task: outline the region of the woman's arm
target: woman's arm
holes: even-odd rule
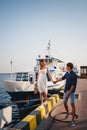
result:
[[[48,69],[47,67],[47,72],[52,82],[55,84],[58,82],[62,81],[62,78],[59,79],[55,81],[53,81],[51,74]]]
[[[47,72],[51,81],[54,82],[52,78],[51,74],[48,69],[47,67]]]

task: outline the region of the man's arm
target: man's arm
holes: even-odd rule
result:
[[[74,88],[73,84],[70,89],[69,94],[71,94],[73,92]]]
[[[58,82],[62,81],[62,78],[59,79],[55,81],[52,82],[55,84]]]
[[[59,82],[66,79],[66,75],[68,73],[65,73],[65,75],[61,78],[53,82],[55,85],[58,81]]]
[[[67,100],[68,99],[70,95],[73,91],[74,90],[74,86],[72,85],[69,91],[66,96]]]

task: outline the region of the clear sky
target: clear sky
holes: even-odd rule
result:
[[[66,62],[70,62],[68,61],[74,62],[78,65],[87,65],[87,12],[87,0],[0,0],[0,72],[10,72],[10,62],[12,59],[13,63],[13,70],[14,72],[19,71],[28,71],[32,70],[35,65],[35,60],[38,56],[39,54],[43,55],[46,51],[48,40],[51,40],[52,47],[51,48],[52,55]]]

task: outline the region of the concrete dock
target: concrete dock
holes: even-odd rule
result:
[[[77,99],[76,100],[76,112],[78,115],[78,120],[76,122],[76,126],[74,127],[70,127],[69,123],[61,122],[54,121],[48,117],[48,118],[43,121],[38,127],[37,130],[71,130],[69,129],[78,130],[87,130],[87,79],[78,79],[77,88],[76,93],[79,94],[79,98]],[[56,115],[60,112],[65,111],[63,105],[61,105],[54,111],[54,115]],[[58,104],[62,103],[63,100],[61,98],[58,102]],[[71,112],[71,107],[69,103],[69,108]]]

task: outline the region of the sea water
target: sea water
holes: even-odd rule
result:
[[[10,80],[10,74],[0,74],[0,103],[6,101],[10,101],[10,97],[6,91],[4,87],[3,82],[7,80]]]
[[[11,79],[11,74],[7,73],[9,74],[5,73],[7,74],[0,74],[0,107],[1,109],[3,105],[5,106],[9,106],[9,104],[3,104],[1,103],[4,102],[10,102],[11,100],[11,98],[8,93],[7,93],[3,84],[3,82]],[[11,105],[12,107],[12,118],[13,120],[18,119],[19,119],[19,115],[18,108],[16,104]],[[13,80],[15,78],[15,74],[13,74],[12,76]],[[16,112],[15,113],[15,111],[16,111]]]

